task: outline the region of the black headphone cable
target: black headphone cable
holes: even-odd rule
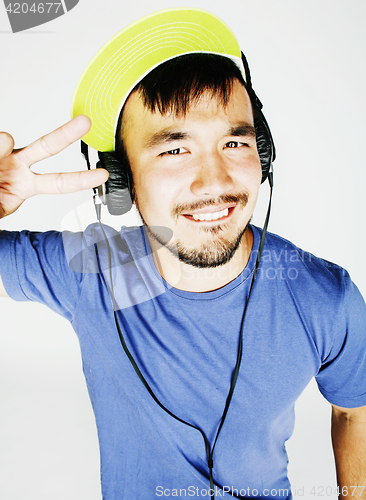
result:
[[[257,275],[266,235],[270,216],[273,186],[273,171],[272,164],[268,175],[268,179],[270,187],[269,203],[260,241],[258,252],[254,268],[252,281],[241,321],[239,341],[236,364],[234,369],[226,402],[217,432],[212,447],[205,433],[200,427],[193,425],[177,416],[162,404],[156,396],[145,379],[127,346],[121,330],[117,314],[117,306],[114,293],[114,288],[112,276],[112,257],[109,242],[101,221],[101,203],[96,191],[93,198],[97,217],[105,241],[108,259],[110,286],[110,295],[112,300],[114,319],[115,323],[122,346],[137,375],[153,399],[158,405],[162,409],[169,415],[178,421],[200,432],[204,441],[206,450],[207,462],[209,472],[210,488],[209,492],[211,500],[215,500],[214,487],[215,485],[222,489],[213,479],[213,453],[220,433],[226,418],[232,398],[238,377],[242,358],[244,322],[249,302]],[[231,496],[241,498],[232,492]]]

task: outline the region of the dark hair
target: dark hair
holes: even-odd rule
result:
[[[163,115],[170,112],[176,115],[185,115],[191,105],[198,101],[203,92],[210,92],[213,98],[219,99],[222,104],[226,106],[232,90],[233,83],[235,79],[245,86],[242,74],[236,64],[230,58],[210,53],[196,53],[183,55],[172,59],[158,66],[142,79],[133,90],[139,92],[145,107],[153,112],[157,111]],[[128,161],[122,138],[121,129],[123,118],[123,107],[122,109],[116,131],[116,147],[115,154],[119,160],[128,165]]]

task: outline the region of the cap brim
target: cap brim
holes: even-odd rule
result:
[[[208,52],[229,57],[238,65],[245,78],[239,45],[233,33],[227,25],[217,17],[210,13],[200,9],[184,8],[175,8],[156,12],[140,19],[122,30],[106,43],[90,62],[81,76],[75,90],[72,102],[71,113],[72,117],[83,114],[89,117],[92,123],[91,130],[82,138],[87,144],[100,151],[115,151],[115,133],[120,112],[128,96],[139,81],[153,69],[165,61],[184,54]]]

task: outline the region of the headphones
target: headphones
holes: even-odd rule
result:
[[[94,196],[99,196],[103,204],[107,206],[109,213],[116,216],[126,214],[132,207],[133,198],[132,189],[133,183],[128,165],[116,157],[114,152],[98,152],[99,161],[97,162],[96,167],[106,169],[109,173],[109,177],[105,184],[95,191]],[[252,104],[257,147],[262,169],[262,184],[268,177],[271,184],[273,176],[269,176],[272,167],[272,163],[275,159],[276,155],[274,143],[268,124],[262,112],[263,105],[256,95],[252,86],[250,72],[247,60],[242,51],[241,55],[247,81],[245,86]],[[81,140],[81,151],[90,170],[88,146]]]

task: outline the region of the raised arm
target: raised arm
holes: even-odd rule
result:
[[[18,150],[14,150],[14,140],[10,135],[4,132],[0,132],[0,219],[15,212],[26,199],[38,194],[64,194],[91,188],[104,183],[108,177],[107,171],[100,169],[89,171],[62,173],[36,174],[30,169],[32,165],[42,160],[57,154],[87,133],[90,127],[90,122],[87,117],[80,115],[52,132],[42,137],[26,147]],[[0,278],[0,296],[7,296]]]

